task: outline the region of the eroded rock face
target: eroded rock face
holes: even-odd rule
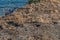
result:
[[[55,0],[42,0],[44,1],[40,1],[40,3],[33,4],[35,3],[30,4],[23,8],[18,9],[14,12],[13,13],[13,14],[1,17],[0,18],[0,40],[60,40],[60,5],[59,7],[60,1],[58,0],[53,1]],[[59,1],[59,2],[58,3],[58,1]]]

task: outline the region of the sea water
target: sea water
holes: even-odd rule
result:
[[[28,3],[29,0],[0,0],[0,16],[4,16],[6,12],[7,13],[12,13],[15,9],[20,8],[24,6]]]

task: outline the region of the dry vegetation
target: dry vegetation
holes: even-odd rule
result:
[[[0,40],[60,40],[60,1],[58,0],[41,0],[41,1],[37,3],[32,3],[25,6],[27,7],[17,9],[14,13],[13,11],[13,14],[1,17],[0,18]]]

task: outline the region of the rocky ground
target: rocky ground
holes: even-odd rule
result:
[[[0,40],[60,40],[60,0],[41,0],[40,3],[35,3],[34,5],[34,3],[26,5],[26,7],[17,9],[17,10],[13,12],[13,14],[0,17]]]

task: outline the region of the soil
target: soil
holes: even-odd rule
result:
[[[38,3],[32,3],[25,6],[27,7],[17,9],[17,10],[12,13],[12,14],[0,17],[0,40],[60,40],[60,0],[42,0]]]

